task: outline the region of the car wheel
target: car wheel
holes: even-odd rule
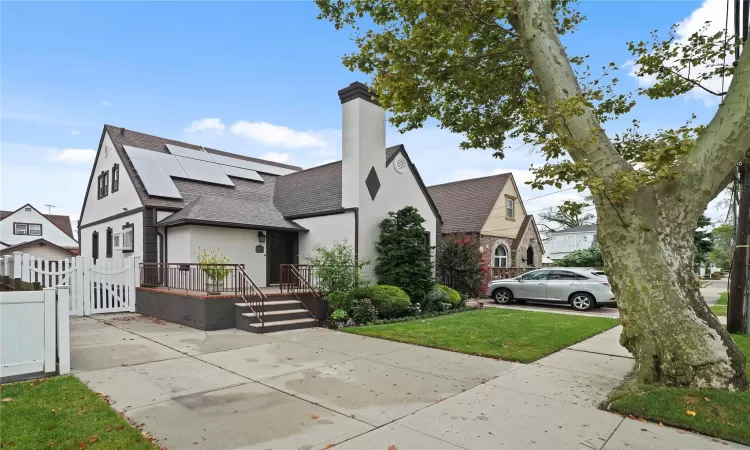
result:
[[[593,297],[586,293],[574,293],[570,300],[570,303],[573,308],[578,311],[586,311],[591,309],[595,307],[596,303]]]
[[[500,288],[493,292],[493,298],[496,303],[501,304],[509,304],[513,302],[513,296],[512,292],[508,289],[504,288]]]

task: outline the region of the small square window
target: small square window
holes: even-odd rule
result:
[[[36,236],[41,236],[42,234],[42,228],[41,224],[29,224],[28,227],[29,235]]]
[[[15,223],[14,226],[14,234],[19,235],[27,235],[28,233],[28,228],[27,224],[23,223]]]

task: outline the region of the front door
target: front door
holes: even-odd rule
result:
[[[267,233],[267,262],[268,284],[279,284],[280,280],[280,264],[295,264],[295,252],[296,234],[292,233],[273,231]]]

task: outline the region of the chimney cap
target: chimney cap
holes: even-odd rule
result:
[[[347,87],[338,91],[338,94],[342,104],[346,103],[355,99],[360,98],[381,107],[377,95],[369,89],[369,87],[360,82],[354,82]]]

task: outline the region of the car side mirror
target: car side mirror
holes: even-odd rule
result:
[[[520,276],[519,278],[517,278],[518,283],[519,282],[523,282],[523,280]]]

